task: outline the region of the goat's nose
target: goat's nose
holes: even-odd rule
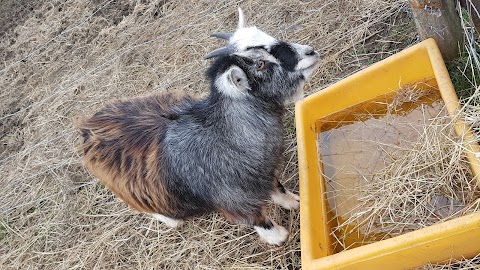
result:
[[[310,56],[312,56],[316,54],[316,53],[313,47],[307,47],[309,48],[305,51],[305,55]]]

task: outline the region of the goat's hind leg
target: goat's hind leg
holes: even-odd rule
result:
[[[299,202],[299,196],[285,189],[283,185],[277,180],[275,182],[275,187],[273,192],[271,195],[272,200],[274,203],[279,205],[287,209],[298,209],[300,205]]]
[[[222,211],[226,218],[235,223],[246,224],[254,227],[255,230],[263,241],[271,245],[281,245],[287,239],[288,235],[288,231],[283,227],[277,224],[272,220],[263,214],[263,208],[257,212],[253,214],[234,214]]]
[[[160,221],[170,228],[176,228],[182,225],[183,224],[183,220],[175,219],[165,216],[161,214],[151,214],[154,218]]]

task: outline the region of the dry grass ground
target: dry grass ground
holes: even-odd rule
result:
[[[88,115],[111,99],[168,91],[182,91],[204,94],[208,88],[203,73],[208,64],[201,57],[222,44],[208,36],[211,32],[233,30],[236,24],[236,8],[241,5],[250,22],[279,38],[312,45],[323,53],[322,65],[307,88],[307,92],[318,91],[327,85],[392,54],[416,42],[416,32],[404,0],[345,1],[269,0],[236,1],[102,0],[81,0],[51,1],[2,1],[2,25],[0,39],[0,242],[0,264],[2,269],[216,269],[224,268],[253,269],[300,269],[299,228],[299,211],[290,212],[272,206],[270,212],[278,222],[289,229],[290,237],[284,246],[272,247],[261,243],[251,229],[227,223],[223,218],[215,214],[192,219],[179,230],[169,229],[150,217],[133,212],[95,180],[82,166],[80,158],[75,149],[79,138],[72,125],[72,120],[79,115]],[[291,110],[285,120],[288,164],[283,173],[283,181],[291,189],[297,189],[296,150]]]

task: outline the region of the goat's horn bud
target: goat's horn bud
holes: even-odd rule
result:
[[[214,33],[210,35],[210,36],[223,39],[228,40],[234,35],[231,33],[221,32],[217,32],[219,33]]]
[[[238,11],[239,15],[238,13],[239,20],[238,18],[238,24],[237,29],[245,28],[246,26],[246,22],[244,14],[241,8],[239,6]]]
[[[223,47],[215,50],[205,56],[204,59],[209,59],[215,57],[227,55],[229,55],[234,52],[234,50],[233,46],[226,46],[228,47]]]

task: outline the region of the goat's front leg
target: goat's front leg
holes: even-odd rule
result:
[[[273,202],[287,209],[298,209],[300,205],[299,202],[299,196],[285,189],[283,185],[277,180],[276,180],[274,184],[274,190],[271,196]]]
[[[288,235],[288,231],[283,227],[277,224],[272,220],[265,215],[262,207],[253,213],[246,214],[244,213],[233,213],[223,210],[221,211],[227,219],[235,223],[240,224],[245,224],[253,227],[263,241],[271,245],[281,245],[287,239]]]
[[[299,203],[299,196],[289,191],[281,184],[279,180],[281,175],[281,171],[283,167],[284,166],[278,166],[275,171],[274,189],[272,194],[271,195],[272,200],[274,203],[279,205],[287,209],[298,209],[300,204]]]

